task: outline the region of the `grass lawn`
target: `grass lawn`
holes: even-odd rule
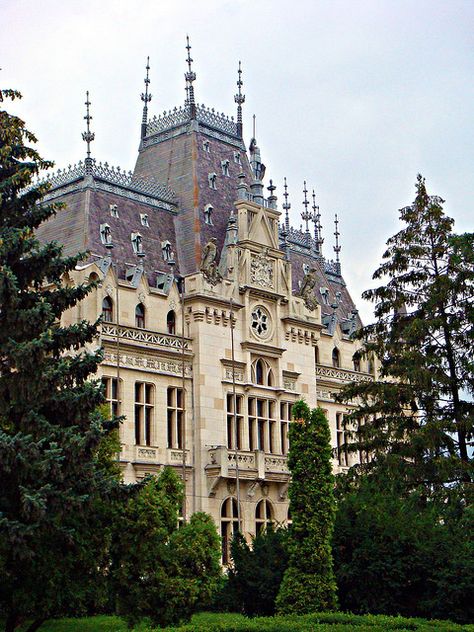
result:
[[[358,632],[388,632],[392,631],[439,632],[474,632],[474,625],[459,625],[445,621],[441,621],[370,615],[361,616],[341,613],[324,613],[311,615],[259,618],[250,619],[238,614],[201,613],[194,616],[189,624],[176,628],[155,629],[143,624],[133,629],[137,632],[151,632],[157,630],[171,632],[301,632],[313,631],[318,632],[347,632],[352,629]],[[87,618],[51,620],[41,627],[39,632],[127,632],[127,626],[121,618],[109,616],[99,616]]]

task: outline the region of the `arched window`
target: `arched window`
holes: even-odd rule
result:
[[[113,318],[113,303],[110,297],[106,296],[103,300],[102,305],[102,320],[105,322],[112,322]]]
[[[370,356],[368,360],[367,369],[368,373],[373,374],[374,372],[374,367],[373,358],[371,357]]]
[[[221,509],[221,527],[222,549],[222,560],[224,565],[228,565],[230,561],[230,546],[232,538],[239,531],[238,510],[237,502],[235,498],[229,497],[223,503]]]
[[[256,535],[258,535],[267,528],[268,524],[273,524],[274,519],[273,515],[273,511],[271,503],[267,499],[263,499],[257,504],[255,517],[256,523]]]
[[[357,372],[360,372],[361,370],[361,365],[360,358],[356,352],[353,356],[353,370]]]
[[[167,315],[167,332],[174,335],[176,332],[176,316],[174,311],[170,310]]]
[[[340,355],[339,351],[336,347],[333,349],[332,356],[332,363],[333,367],[340,367]]]
[[[252,380],[255,384],[267,386],[274,386],[274,375],[272,369],[270,365],[265,359],[259,358],[252,363]]]
[[[140,303],[136,306],[135,313],[135,326],[138,328],[145,328],[145,309],[144,304]]]

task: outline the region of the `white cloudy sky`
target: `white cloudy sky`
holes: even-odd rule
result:
[[[133,168],[138,146],[145,56],[151,55],[152,114],[181,104],[184,98],[185,36],[189,32],[197,78],[195,89],[197,101],[233,115],[237,60],[242,59],[245,85],[245,138],[250,139],[252,113],[257,114],[257,136],[268,176],[274,178],[281,203],[283,176],[287,176],[291,195],[293,223],[300,225],[303,178],[316,190],[325,232],[325,254],[332,256],[334,211],[341,219],[343,272],[366,323],[372,307],[361,303],[360,292],[371,285],[371,274],[379,262],[386,239],[398,229],[397,209],[413,201],[416,173],[426,176],[429,190],[446,198],[446,210],[455,220],[459,232],[473,229],[474,170],[473,104],[474,90],[474,1],[468,0],[167,0],[2,0],[0,7],[0,85],[20,89],[25,97],[13,110],[22,115],[39,138],[41,152],[61,168],[84,157],[82,138],[85,90],[89,88],[93,105],[94,157],[128,169]]]

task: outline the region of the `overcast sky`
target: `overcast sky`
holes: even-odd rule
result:
[[[25,99],[11,110],[23,116],[39,140],[40,151],[60,168],[85,157],[82,139],[85,91],[90,90],[94,130],[93,157],[132,170],[137,156],[142,105],[140,101],[146,56],[151,55],[151,115],[181,104],[184,100],[185,36],[190,33],[196,78],[195,87],[196,101],[233,115],[237,61],[241,58],[244,72],[244,135],[248,145],[253,112],[257,117],[257,137],[269,178],[274,179],[281,204],[283,177],[288,178],[293,224],[300,225],[303,180],[315,188],[322,215],[325,255],[332,259],[334,212],[340,217],[342,271],[365,322],[371,319],[371,306],[362,303],[360,293],[372,285],[371,276],[380,261],[385,242],[398,228],[398,209],[413,200],[416,173],[425,175],[429,191],[446,199],[445,209],[456,221],[456,231],[473,230],[474,167],[473,103],[474,91],[474,1],[370,0],[193,0],[2,0],[0,7],[0,86],[20,89]]]

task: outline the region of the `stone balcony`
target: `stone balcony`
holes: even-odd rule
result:
[[[181,467],[183,462],[183,450],[176,448],[168,448],[153,446],[147,446],[136,445],[132,446],[123,446],[120,456],[120,461],[123,463],[131,462],[135,468],[151,466],[154,471],[166,465],[177,467]],[[186,450],[186,466],[191,467],[191,461],[190,450]]]
[[[122,342],[135,346],[156,349],[160,349],[182,353],[183,347],[185,352],[189,353],[191,350],[191,340],[187,338],[183,340],[181,336],[161,333],[145,329],[120,325],[108,322],[102,322],[101,327],[101,336],[104,341],[108,341],[116,343],[117,338]]]
[[[374,377],[370,374],[326,365],[316,364],[315,366],[316,378],[321,381],[328,382],[335,382],[341,384],[351,382],[364,382],[373,381]]]
[[[282,482],[287,482],[289,479],[289,473],[286,456],[280,455],[269,454],[262,451],[237,451],[231,450],[223,446],[217,446],[208,449],[208,459],[206,469],[208,477],[219,477],[229,479],[236,479],[236,463],[237,461],[240,478],[248,480],[264,480]]]

